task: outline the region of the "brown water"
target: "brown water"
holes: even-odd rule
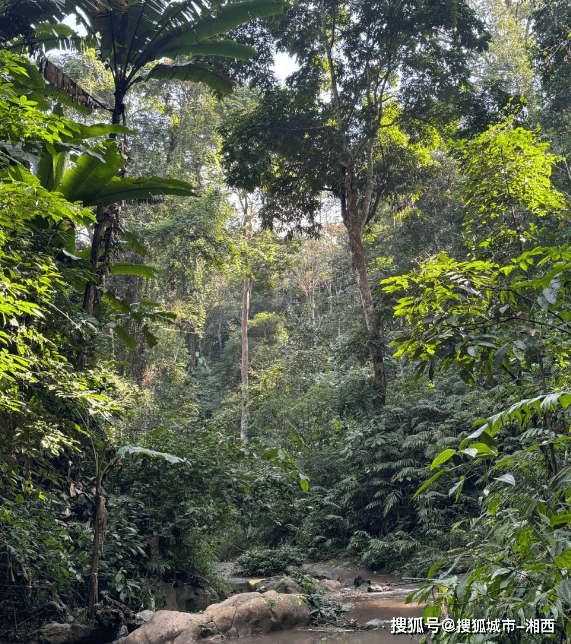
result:
[[[353,587],[353,580],[359,575],[366,579],[384,586],[391,585],[396,591],[391,593],[353,593],[335,601],[352,604],[352,609],[344,616],[349,620],[357,620],[361,625],[373,619],[383,620],[384,629],[366,631],[326,632],[307,630],[292,630],[239,639],[240,644],[404,644],[420,641],[417,636],[391,634],[391,621],[393,617],[416,617],[421,615],[422,607],[404,604],[407,594],[420,585],[408,583],[396,577],[354,568],[327,568],[327,572],[333,572],[339,575],[341,584],[346,587]]]
[[[245,638],[239,638],[240,644],[405,644],[409,642],[418,642],[418,639],[412,639],[412,636],[404,635],[391,635],[389,626],[388,630],[366,631],[354,632],[322,633],[302,631],[288,631],[260,636]]]

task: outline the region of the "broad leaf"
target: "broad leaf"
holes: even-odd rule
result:
[[[160,452],[145,448],[127,445],[122,447],[118,450],[118,454],[122,457],[129,455],[135,455],[148,456],[152,458],[158,458],[166,460],[172,464],[188,462],[186,460],[168,453]]]
[[[113,328],[113,332],[120,338],[127,347],[133,349],[137,347],[137,342],[135,338],[130,334],[122,327],[122,326],[118,325]]]
[[[147,199],[154,196],[163,195],[190,196],[197,196],[191,184],[177,179],[164,179],[160,177],[139,177],[135,178],[131,177],[120,178],[113,176],[105,185],[101,186],[96,194],[92,194],[89,200],[85,205],[94,206],[103,206],[126,200]]]
[[[256,55],[256,50],[252,47],[234,42],[230,40],[216,41],[210,41],[190,44],[185,46],[185,38],[182,37],[173,42],[172,46],[162,52],[162,55],[173,59],[180,56],[217,56],[234,58],[246,61]]]
[[[439,471],[435,474],[429,479],[423,483],[421,487],[416,491],[413,497],[414,498],[415,498],[427,487],[432,483],[435,481],[443,474],[448,470],[444,469]]]
[[[571,569],[571,548],[568,548],[559,555],[554,558],[555,563],[559,568],[564,569]]]
[[[57,190],[70,202],[80,201],[86,206],[95,205],[94,200],[113,178],[124,162],[124,158],[119,154],[115,141],[105,141],[97,149],[101,151],[105,161],[101,161],[97,158],[87,154],[80,156],[73,168],[67,171]],[[103,206],[121,199],[116,199],[111,201],[106,201]]]
[[[283,5],[272,0],[250,0],[250,1],[229,4],[217,10],[215,15],[210,15],[197,21],[193,24],[188,21],[173,28],[167,28],[163,25],[158,31],[162,34],[160,38],[154,38],[144,47],[140,47],[141,54],[135,61],[138,68],[152,61],[157,60],[166,55],[168,51],[178,48],[179,43],[189,46],[201,43],[214,36],[225,33],[249,21],[257,18],[270,16],[283,11]]]
[[[515,486],[516,482],[514,476],[511,474],[507,473],[495,479],[497,480],[495,481],[508,483],[510,485]]]
[[[571,605],[571,579],[565,577],[560,583],[558,587],[558,594],[567,604]]]
[[[183,64],[173,64],[169,65],[161,64],[155,66],[149,73],[144,76],[144,80],[175,80],[197,82],[203,82],[210,87],[223,93],[228,94],[232,92],[233,84],[230,78],[221,72],[210,66],[200,63],[187,63]]]
[[[434,469],[451,458],[455,454],[455,450],[451,449],[446,449],[437,456],[433,461],[430,467],[431,470]]]
[[[46,152],[42,157],[38,166],[37,176],[42,186],[51,192],[56,189],[60,183],[67,169],[69,161],[69,153],[63,151],[53,156],[50,152]]]
[[[125,263],[113,263],[110,268],[110,273],[112,274],[131,275],[144,277],[150,279],[154,279],[156,276],[155,269],[151,267],[144,265]]]

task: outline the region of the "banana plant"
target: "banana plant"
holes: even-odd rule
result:
[[[111,123],[117,125],[126,122],[124,100],[128,91],[135,83],[153,79],[164,81],[175,80],[203,82],[221,93],[231,93],[233,81],[220,70],[204,61],[203,57],[217,56],[248,60],[257,53],[253,48],[222,37],[224,33],[255,19],[276,14],[283,10],[282,4],[275,0],[248,0],[220,6],[217,0],[182,0],[176,3],[165,0],[105,0],[93,10],[76,12],[77,19],[87,32],[87,40],[97,43],[96,50],[100,58],[108,65],[114,81],[114,104],[111,111]],[[44,49],[70,47],[77,45],[77,34],[47,23],[36,34],[36,40]],[[100,262],[104,232],[114,218],[99,205],[92,243],[91,260],[96,270],[107,262]],[[90,316],[93,312],[96,298],[96,284],[87,283],[83,307]],[[184,58],[187,62],[175,63],[179,58]],[[118,209],[114,216],[118,220]]]
[[[67,201],[81,204],[84,208],[95,207],[104,207],[126,200],[147,199],[162,195],[196,196],[192,185],[184,181],[159,177],[132,177],[118,178],[117,173],[124,163],[124,158],[119,152],[116,141],[108,139],[93,147],[81,148],[84,152],[78,156],[69,151],[87,138],[129,131],[121,125],[99,125],[88,126],[76,124],[78,129],[66,136],[62,135],[63,140],[46,146],[37,163],[35,176],[21,163],[10,166],[0,173],[1,181],[18,181],[29,186],[60,193]],[[97,280],[96,268],[101,258],[92,256],[93,249],[77,252],[75,246],[75,229],[60,221],[58,234],[53,240],[59,244],[68,260],[78,269],[80,277],[72,281],[75,289],[85,288],[86,283],[94,284]],[[143,323],[159,315],[169,315],[165,312],[141,311],[129,304],[121,303],[121,315],[140,323],[143,333],[152,345],[156,341]],[[111,273],[137,275],[147,277],[154,277],[152,268],[138,264],[112,263],[109,268]],[[134,236],[127,231],[122,231],[122,237],[140,254],[144,254],[145,250]],[[129,347],[134,341],[124,328],[117,325],[116,333]],[[116,303],[112,293],[104,293],[106,301],[113,307]],[[92,225],[94,217],[86,210],[85,225]],[[49,225],[46,221],[37,223],[39,227]],[[73,155],[74,164],[70,167],[70,159]]]
[[[112,123],[119,124],[125,115],[124,98],[134,83],[151,79],[202,82],[223,93],[232,92],[233,82],[225,73],[200,59],[207,57],[228,57],[247,61],[257,53],[254,48],[220,37],[224,33],[252,20],[276,14],[283,10],[282,4],[275,0],[248,0],[220,6],[216,0],[183,0],[177,3],[166,0],[105,0],[90,9],[91,0],[83,0],[79,11],[73,9],[79,23],[87,32],[84,41],[90,46],[95,46],[100,58],[108,65],[114,81],[115,97],[112,113]],[[66,25],[46,21],[35,28],[34,42],[45,50],[77,47],[80,40],[79,34]],[[24,47],[29,44],[25,37],[13,43],[12,47]],[[172,62],[180,57],[187,60],[179,64]],[[60,4],[65,4],[68,0],[60,0]]]

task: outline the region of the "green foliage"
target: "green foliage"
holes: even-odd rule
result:
[[[237,569],[243,573],[249,575],[269,575],[284,572],[287,567],[293,565],[299,565],[303,563],[305,559],[305,554],[298,548],[288,545],[284,545],[274,550],[265,550],[261,549],[251,550],[241,555],[236,561]]]
[[[304,596],[310,608],[310,615],[312,619],[321,622],[340,622],[343,615],[347,610],[347,608],[319,593],[315,593]]]
[[[83,321],[73,319],[75,312],[69,308],[67,300],[68,288],[64,280],[66,270],[55,259],[65,246],[68,221],[80,225],[90,214],[63,200],[58,194],[17,182],[0,185],[2,200],[0,207],[0,256],[2,268],[2,293],[0,307],[3,323],[0,341],[3,347],[0,363],[3,384],[0,396],[0,405],[3,411],[1,464],[4,474],[18,472],[18,464],[55,455],[64,446],[72,446],[79,434],[88,430],[90,417],[96,422],[109,420],[117,408],[100,393],[102,375],[94,372],[78,373],[72,363],[77,347],[71,332],[82,330]]]
[[[35,595],[34,600],[48,600],[61,594],[68,597],[74,587],[82,583],[88,570],[89,556],[85,547],[90,537],[90,531],[78,522],[64,524],[58,517],[65,515],[66,502],[54,494],[42,499],[19,495],[13,499],[2,497],[2,508],[0,512],[0,533],[2,544],[1,552],[19,583],[27,581]]]
[[[571,541],[566,527],[571,519],[567,511],[570,468],[566,463],[552,472],[553,461],[542,462],[547,445],[551,445],[552,455],[562,454],[570,439],[564,433],[532,431],[535,417],[559,410],[566,410],[571,402],[571,395],[566,392],[557,392],[531,400],[521,400],[510,408],[489,418],[478,431],[479,437],[474,435],[460,443],[460,451],[475,460],[482,455],[481,443],[462,449],[469,441],[492,435],[504,426],[516,422],[522,432],[520,449],[499,459],[490,471],[481,501],[485,513],[470,522],[470,530],[474,537],[454,560],[446,573],[436,574],[444,562],[438,562],[431,571],[429,584],[409,597],[408,601],[425,600],[434,588],[438,612],[446,605],[447,614],[453,618],[515,619],[516,623],[526,625],[528,619],[547,618],[555,620],[555,634],[542,636],[542,641],[557,641],[568,635],[567,606],[569,602],[568,555],[571,550]],[[434,637],[435,642],[460,642],[458,635],[441,633]],[[452,573],[463,562],[468,563],[469,570],[461,580]],[[517,640],[522,642],[535,641],[534,636],[521,633]],[[479,641],[475,635],[461,641]],[[424,614],[433,614],[433,607],[428,607]],[[496,457],[488,451],[487,456]]]
[[[253,19],[278,13],[282,10],[281,5],[271,0],[254,0],[234,3],[221,7],[209,2],[202,2],[199,9],[188,0],[170,6],[165,0],[149,0],[124,7],[120,0],[111,0],[107,4],[76,13],[77,19],[89,35],[88,42],[91,46],[95,39],[101,60],[109,65],[115,86],[112,122],[119,123],[124,114],[124,97],[135,82],[157,78],[163,80],[180,79],[206,83],[219,91],[227,93],[232,91],[232,82],[220,69],[199,60],[180,65],[176,64],[166,65],[159,61],[169,58],[207,55],[247,59],[254,55],[255,50],[227,40],[222,41],[219,47],[217,36]],[[75,46],[78,35],[71,29],[53,29],[42,38],[42,45],[48,49]],[[145,69],[147,65],[155,63],[151,69]]]
[[[319,584],[318,580],[310,575],[306,574],[305,575],[293,573],[291,577],[302,589],[310,595],[315,595],[318,591]]]
[[[565,201],[562,194],[552,188],[550,179],[552,167],[560,158],[546,152],[549,144],[538,141],[537,133],[513,127],[513,116],[504,123],[489,127],[488,131],[469,141],[464,141],[455,145],[455,151],[463,161],[462,167],[468,178],[464,189],[466,201],[466,229],[468,246],[480,253],[497,258],[510,257],[536,241],[538,234],[538,218],[549,216],[556,217],[565,211]]]

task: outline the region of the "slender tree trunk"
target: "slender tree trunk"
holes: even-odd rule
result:
[[[91,615],[94,607],[98,602],[98,566],[103,544],[108,515],[106,508],[106,504],[100,480],[96,482],[96,493],[94,505],[94,536],[91,565],[90,580],[90,591],[88,605],[88,610]]]
[[[374,145],[382,114],[382,100],[376,108],[377,112],[375,132],[369,134],[365,152],[366,170],[365,184],[361,192],[362,196],[361,210],[359,206],[359,184],[357,176],[355,156],[351,150],[346,121],[343,114],[337,79],[336,68],[332,53],[335,33],[334,20],[330,27],[331,36],[328,32],[325,3],[321,2],[321,25],[322,45],[328,61],[331,89],[341,147],[341,156],[344,166],[344,176],[345,182],[341,205],[343,221],[348,232],[352,259],[352,267],[357,281],[367,328],[370,338],[370,355],[373,367],[374,383],[374,394],[373,403],[376,410],[385,406],[387,388],[383,344],[379,323],[375,314],[372,293],[367,274],[362,236],[364,227],[371,213],[374,172]]]
[[[100,282],[106,270],[100,264],[106,265],[111,247],[111,239],[113,228],[119,227],[119,216],[121,204],[97,207],[96,216],[96,224],[94,230],[91,248],[90,261],[97,274],[97,283],[88,282],[85,290],[83,308],[88,315],[92,316],[96,303],[97,286]],[[111,122],[115,125],[120,124],[124,108],[123,101],[123,94],[116,90],[115,97],[115,104]],[[125,168],[124,164],[118,175],[124,176]],[[116,134],[111,134],[109,138],[116,138]],[[102,259],[102,250],[105,255]]]
[[[96,217],[96,223],[93,234],[90,258],[91,266],[95,269],[96,273],[99,266],[99,262],[103,245],[104,233],[109,220],[108,209],[101,206],[97,208]],[[83,306],[84,311],[89,315],[93,315],[96,299],[97,284],[92,282],[88,282],[85,291]]]
[[[343,219],[348,232],[352,261],[352,266],[357,282],[367,329],[370,337],[370,355],[373,369],[374,385],[375,392],[373,402],[375,408],[380,409],[385,406],[387,386],[384,358],[383,340],[378,319],[375,312],[373,297],[367,272],[362,234],[366,217],[359,212],[358,201],[357,179],[353,164],[350,164],[346,171],[345,191],[346,195],[346,206],[343,213]]]
[[[250,299],[252,284],[250,279],[246,277],[242,283],[242,313],[241,336],[241,388],[242,402],[241,425],[241,439],[243,443],[248,443],[248,419],[249,411],[248,398],[249,376],[249,354],[248,331],[248,323],[250,303]]]
[[[194,330],[186,331],[185,340],[189,362],[192,369],[196,366],[197,356],[196,357],[197,349],[197,345],[196,338],[197,340],[197,335]]]

